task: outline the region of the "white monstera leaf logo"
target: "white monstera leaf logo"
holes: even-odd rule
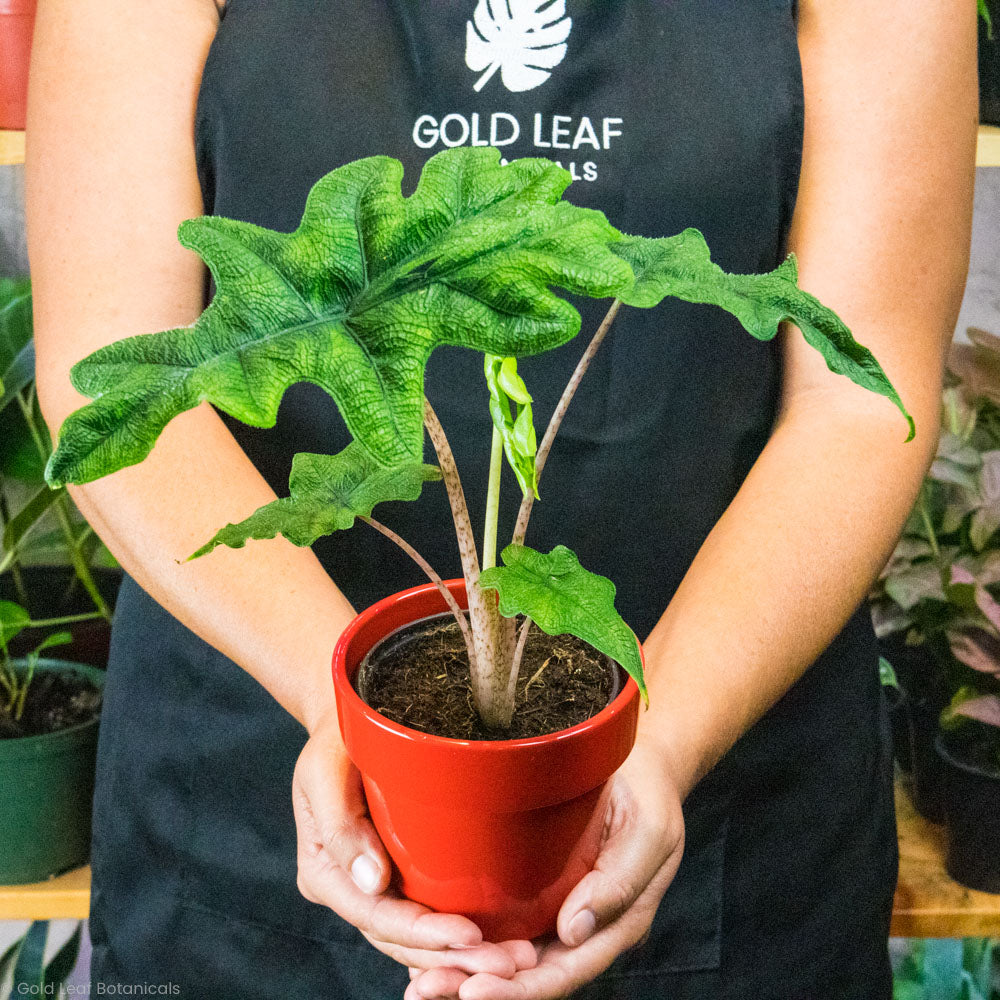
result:
[[[499,69],[504,87],[511,92],[520,92],[534,89],[548,80],[552,69],[561,63],[567,52],[566,40],[571,32],[572,18],[565,16],[565,0],[479,0],[472,20],[467,23],[466,64],[472,71],[482,73],[473,87],[479,92]]]

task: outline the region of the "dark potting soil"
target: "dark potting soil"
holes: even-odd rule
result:
[[[73,671],[38,671],[30,683],[21,719],[16,721],[4,711],[6,704],[0,705],[0,739],[26,737],[50,733],[92,720],[99,716],[102,693],[89,679]]]
[[[479,718],[474,708],[467,652],[461,632],[450,614],[424,619],[394,633],[373,649],[359,671],[356,687],[366,703],[391,720],[416,730],[444,737],[469,740],[517,739],[542,735],[574,726],[601,711],[618,691],[619,668],[608,658],[574,635],[549,636],[532,624],[526,644],[516,687],[515,710],[509,730],[488,729]]]

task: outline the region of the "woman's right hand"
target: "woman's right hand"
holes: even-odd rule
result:
[[[351,762],[343,746],[335,710],[330,709],[311,728],[311,734],[297,762],[293,780],[293,805],[297,831],[298,887],[307,900],[326,906],[357,928],[377,948],[410,969],[428,969],[442,966],[510,978],[518,970],[532,967],[536,960],[534,948],[526,941],[486,944],[477,925],[462,915],[438,913],[402,897],[390,888],[391,862],[367,814],[360,774]]]

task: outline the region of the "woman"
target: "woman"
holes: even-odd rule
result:
[[[283,490],[293,450],[337,451],[345,437],[331,404],[307,386],[288,393],[276,432],[231,428],[206,405],[173,421],[147,462],[72,492],[130,575],[121,595],[102,729],[94,843],[94,980],[103,984],[174,983],[182,996],[556,998],[583,987],[583,997],[889,997],[885,944],[895,871],[894,827],[872,635],[859,604],[892,547],[935,447],[942,362],[963,287],[970,222],[976,110],[972,0],[709,3],[535,4],[232,0],[221,18],[213,0],[41,0],[30,105],[29,238],[35,290],[39,397],[53,430],[80,401],[66,379],[70,363],[117,337],[191,323],[204,306],[202,266],[173,239],[177,223],[204,210],[290,230],[312,182],[336,165],[373,152],[399,156],[410,180],[433,149],[470,142],[502,144],[505,156],[551,155],[574,172],[573,201],[600,206],[621,229],[657,236],[698,225],[727,271],[766,271],[794,249],[804,287],[833,307],[880,360],[917,421],[914,444],[890,405],[831,375],[794,330],[774,346],[754,343],[721,313],[682,307],[622,317],[576,401],[546,471],[546,494],[572,501],[572,524],[559,507],[538,505],[531,542],[542,549],[554,534],[619,584],[619,609],[645,641],[652,699],[635,750],[615,779],[602,857],[561,908],[556,942],[484,944],[471,922],[399,899],[338,734],[328,674],[329,652],[356,607],[419,580],[359,528],[309,552],[276,540],[178,566],[178,558]],[[488,428],[473,355],[441,350],[431,361],[427,387],[471,483],[485,480]],[[392,525],[440,565],[455,565],[442,497],[393,512]],[[581,348],[573,345],[522,366],[543,420]]]

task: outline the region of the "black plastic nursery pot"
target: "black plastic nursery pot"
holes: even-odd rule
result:
[[[901,687],[882,687],[886,701],[894,759],[903,773],[909,775],[912,771],[912,764],[910,738],[908,697]]]
[[[29,737],[0,739],[0,872],[0,884],[22,884],[38,881],[84,864],[89,858],[91,816],[98,728],[98,719],[53,732]],[[44,659],[39,661],[36,674],[46,671],[76,671],[103,691],[105,671],[93,667],[59,660]]]
[[[1000,769],[977,755],[973,755],[955,734],[941,733],[935,743],[944,776],[942,795],[947,834],[946,870],[953,879],[969,888],[992,893],[1000,893]]]
[[[945,817],[944,802],[945,766],[936,749],[936,739],[940,732],[938,709],[930,704],[909,699],[907,703],[910,733],[910,745],[912,796],[915,808],[927,820],[937,823],[943,822]]]

